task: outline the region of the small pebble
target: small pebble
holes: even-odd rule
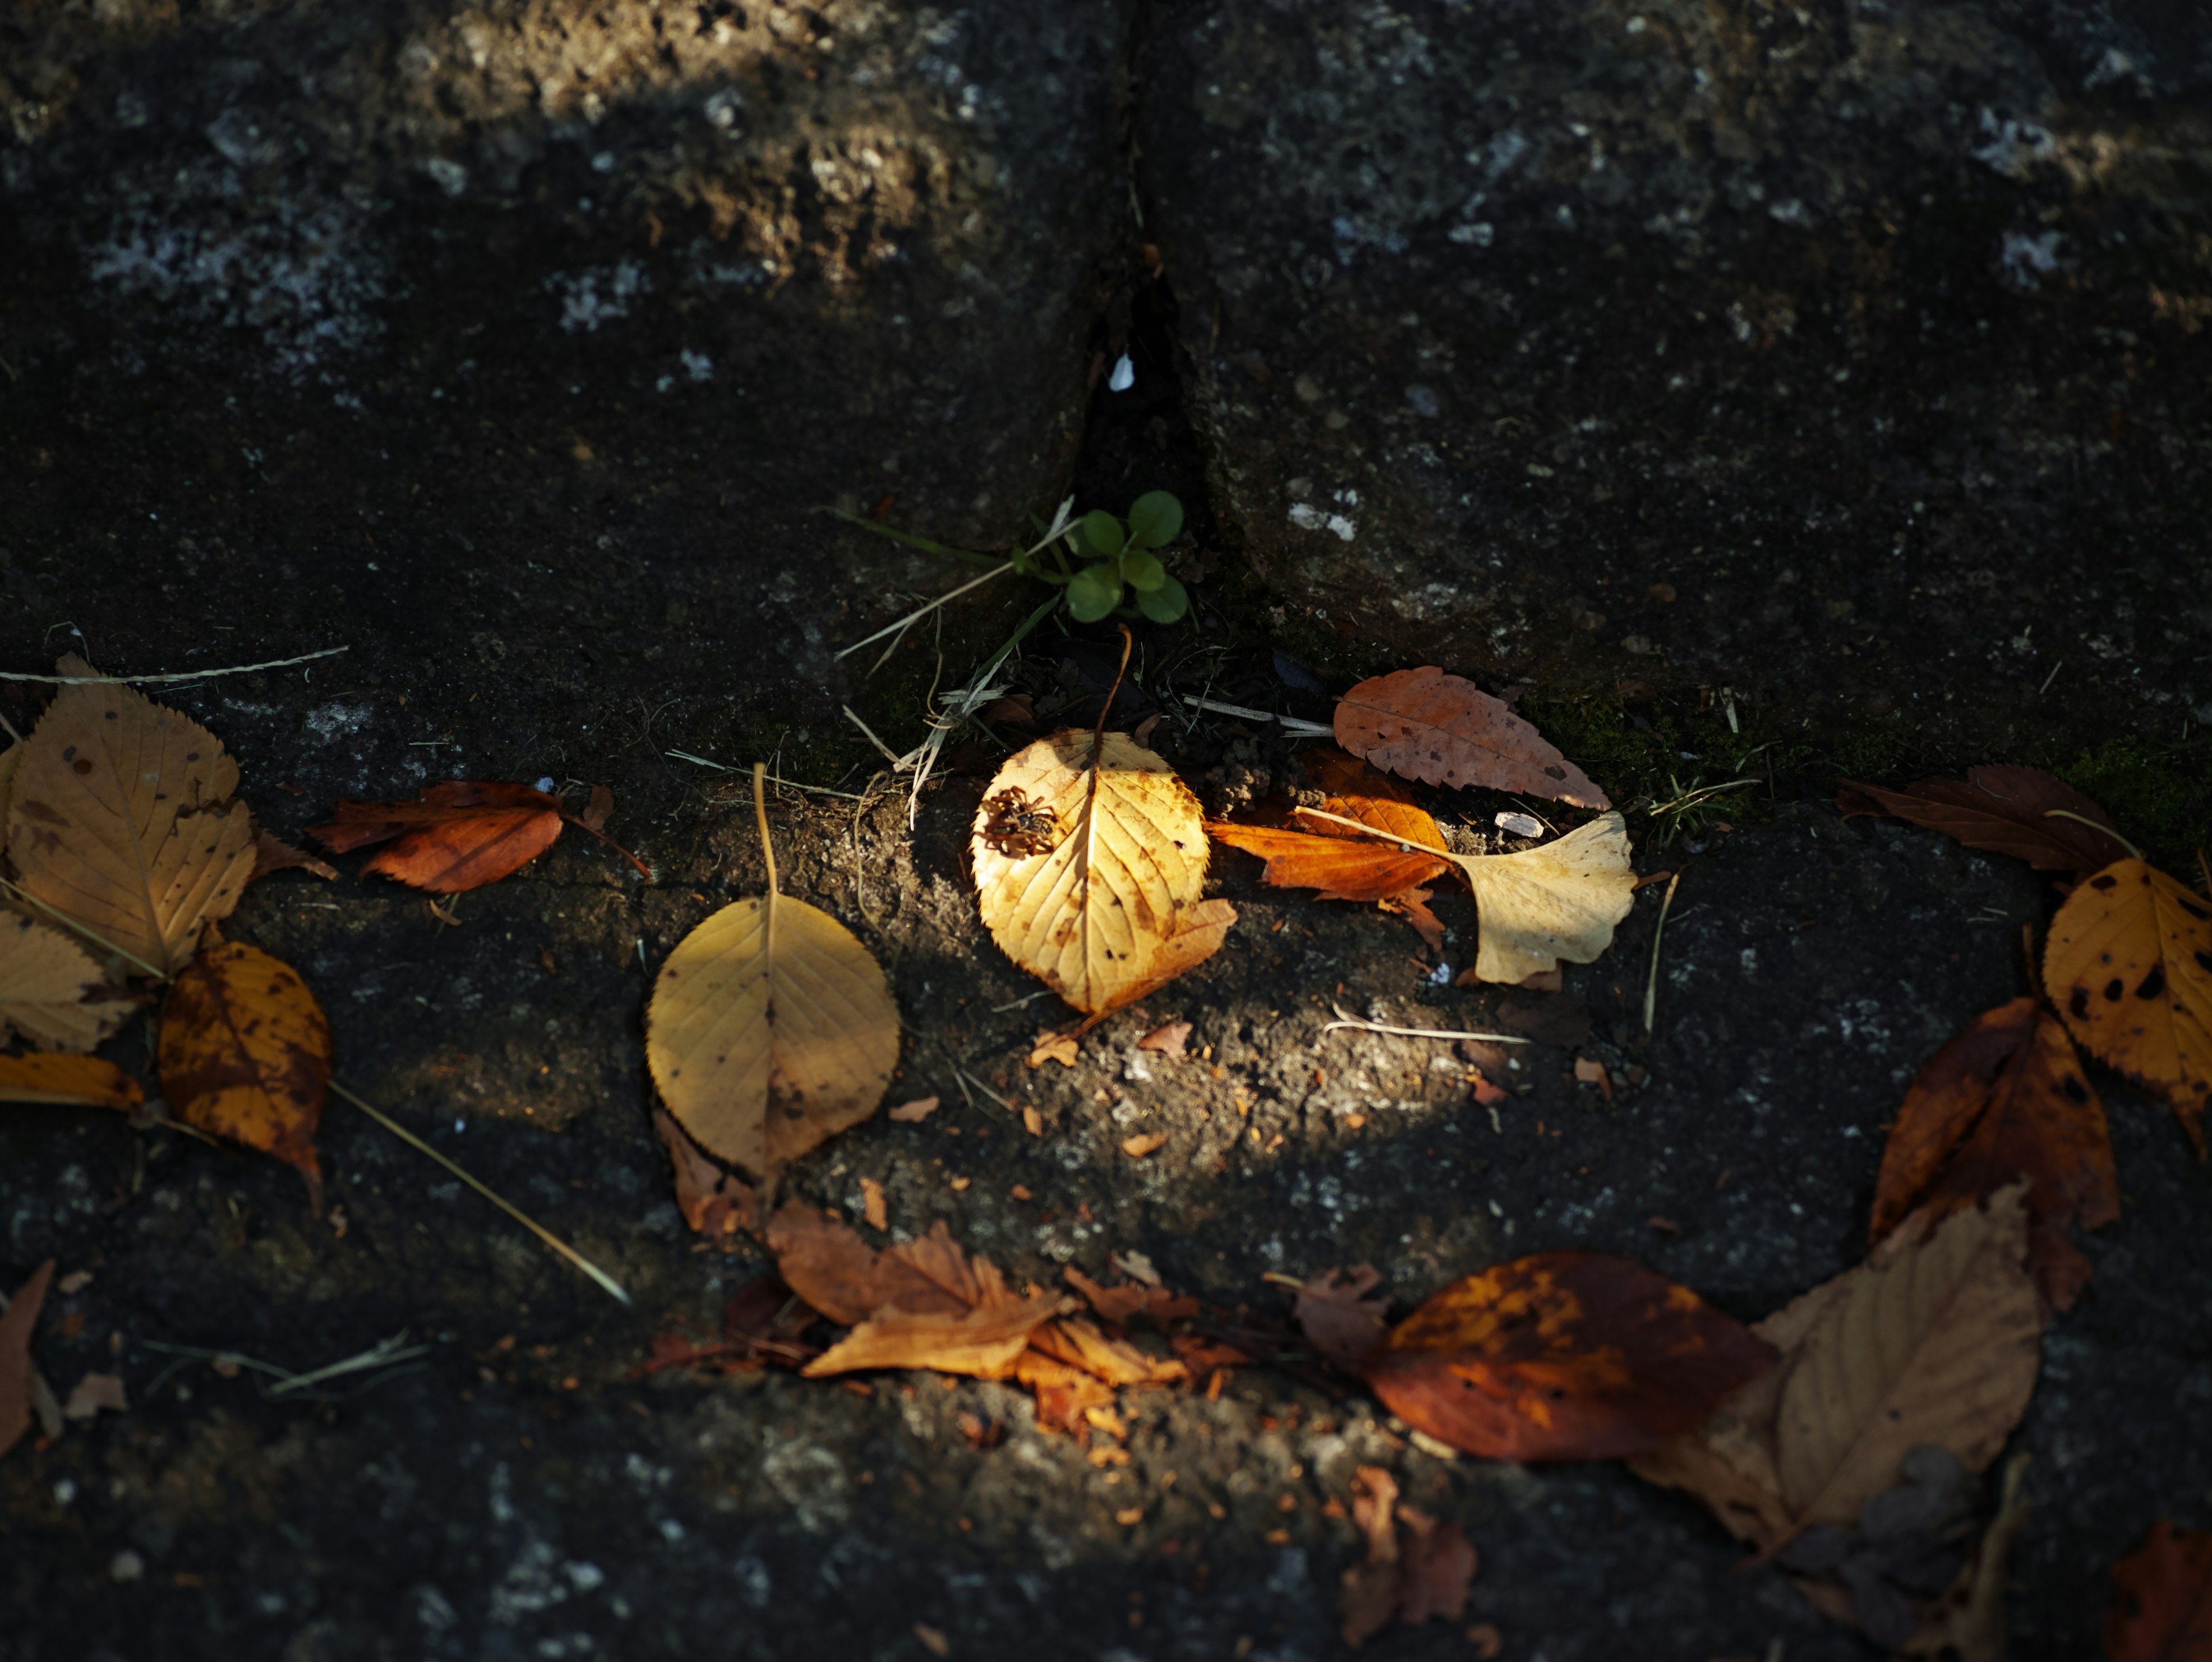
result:
[[[115,1555],[109,1566],[109,1574],[112,1580],[118,1583],[136,1582],[143,1577],[145,1568],[143,1560],[137,1552],[126,1549]]]

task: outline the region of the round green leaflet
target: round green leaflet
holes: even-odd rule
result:
[[[1136,602],[1146,617],[1158,623],[1172,623],[1182,618],[1188,610],[1188,594],[1180,581],[1164,574],[1160,586],[1148,591],[1139,591]]]
[[[1097,554],[1110,558],[1120,553],[1124,546],[1123,531],[1120,521],[1105,510],[1093,510],[1085,515],[1081,522],[1084,539]]]
[[[1166,579],[1165,570],[1158,558],[1148,551],[1133,545],[1121,555],[1120,564],[1121,579],[1130,587],[1142,593],[1157,590]]]
[[[1122,583],[1107,563],[1102,562],[1087,567],[1075,574],[1067,585],[1067,602],[1070,612],[1079,622],[1096,622],[1106,617],[1121,602]]]
[[[1170,492],[1157,490],[1142,494],[1131,506],[1128,517],[1130,543],[1156,549],[1172,542],[1183,527],[1183,509],[1178,499]]]

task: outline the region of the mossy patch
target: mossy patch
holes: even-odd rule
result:
[[[2052,770],[2104,807],[2125,835],[2142,847],[2154,862],[2175,874],[2193,871],[2196,849],[2212,844],[2212,760],[2204,752],[2174,749],[2130,738],[2112,740],[2081,752],[2073,762]]]

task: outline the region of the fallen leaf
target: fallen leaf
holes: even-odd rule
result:
[[[1182,1361],[1154,1358],[1126,1340],[1109,1336],[1088,1320],[1070,1315],[1043,1324],[1033,1330],[1028,1342],[1031,1349],[1088,1373],[1110,1385],[1120,1387],[1175,1383],[1188,1376]]]
[[[915,1622],[912,1626],[912,1630],[918,1642],[934,1657],[942,1659],[951,1656],[951,1647],[949,1640],[942,1631],[922,1622]]]
[[[1431,953],[1441,955],[1445,946],[1446,932],[1443,923],[1425,904],[1432,897],[1430,889],[1416,887],[1383,898],[1378,904],[1382,910],[1401,917],[1413,926]]]
[[[2090,1266],[2066,1234],[2069,1223],[2092,1229],[2118,1219],[2119,1197],[2105,1115],[2063,1026],[2035,998],[2022,997],[1982,1015],[1949,1042],[1923,1067],[1906,1094],[1886,1145],[1871,1215],[1870,1240],[1887,1237],[1911,1211],[1926,1206],[1928,1221],[1979,1202],[2018,1181],[2027,1180],[2031,1268],[2046,1300],[2055,1309],[2067,1309],[2089,1278]]]
[[[1124,1140],[1121,1146],[1124,1153],[1131,1158],[1140,1159],[1164,1146],[1169,1139],[1167,1133],[1160,1132],[1133,1135]]]
[[[303,869],[326,880],[335,880],[339,874],[331,864],[289,844],[257,825],[255,828],[255,860],[249,880],[257,880],[282,869]]]
[[[1956,1662],[2005,1662],[2007,1650],[2004,1607],[2008,1557],[2033,1508],[2021,1491],[2028,1456],[2019,1453],[2007,1464],[1999,1511],[1975,1552],[1922,1621],[1919,1629],[1900,1647],[1905,1657],[1954,1658]]]
[[[899,1014],[882,969],[844,924],[808,903],[780,894],[762,795],[764,768],[755,767],[756,809],[768,868],[769,892],[722,907],[686,935],[662,966],[647,1013],[647,1061],[655,1082],[675,1119],[709,1153],[756,1176],[783,1165],[872,1114],[888,1087],[899,1053]]]
[[[2207,1153],[2202,1119],[2212,1092],[2212,903],[2138,859],[2119,861],[2076,886],[2054,917],[2044,952],[2044,987],[2078,1042],[2096,1058],[2166,1096],[2202,1157]]]
[[[108,1107],[131,1113],[143,1105],[144,1095],[137,1081],[108,1062],[96,1057],[70,1055],[35,1054],[0,1057],[0,1101]]]
[[[2113,1566],[2114,1597],[2106,1618],[2106,1662],[2206,1662],[2212,1658],[2212,1532],[2178,1528],[2163,1518],[2153,1524],[2142,1544]],[[6,1429],[3,1389],[0,1389],[0,1451],[4,1451]]]
[[[1985,1469],[2024,1410],[2038,1374],[2041,1321],[2035,1288],[2024,1266],[2027,1234],[2022,1185],[2014,1185],[1978,1208],[1955,1212],[1925,1233],[1910,1218],[1858,1266],[1805,1294],[1752,1330],[1781,1354],[1781,1361],[1735,1395],[1703,1428],[1630,1462],[1646,1480],[1695,1492],[1730,1531],[1764,1550],[1775,1550],[1810,1524],[1854,1525],[1869,1501],[1894,1487],[1907,1452],[1923,1444],[1947,1450],[1971,1473]]]
[[[1532,727],[1498,700],[1460,678],[1428,666],[1361,681],[1346,692],[1334,713],[1335,734],[1344,749],[1395,774],[1427,782],[1524,793],[1601,810],[1611,806],[1603,793]]]
[[[1002,950],[1077,1009],[1093,1019],[1136,1001],[1213,954],[1237,915],[1227,901],[1200,898],[1209,849],[1199,803],[1162,758],[1121,735],[1070,729],[1030,745],[1002,766],[976,813],[970,848],[983,921]]]
[[[674,1172],[674,1188],[678,1206],[687,1224],[696,1232],[714,1238],[757,1227],[759,1196],[756,1189],[722,1168],[700,1150],[665,1109],[654,1108],[653,1124],[671,1157]]]
[[[70,1421],[90,1421],[103,1410],[127,1414],[130,1406],[121,1376],[112,1373],[87,1373],[72,1389],[63,1408],[64,1418]]]
[[[117,1029],[137,1007],[127,999],[91,997],[105,979],[100,968],[83,947],[56,927],[15,914],[0,914],[0,1041],[11,1028],[41,1049],[86,1052]]]
[[[768,1227],[767,1244],[786,1282],[811,1306],[854,1331],[805,1369],[812,1377],[872,1367],[920,1367],[994,1379],[1009,1378],[1032,1332],[1071,1302],[1056,1294],[1014,1294],[989,1261],[962,1253],[941,1221],[921,1239],[874,1251],[848,1227],[796,1201],[781,1208]]]
[[[1443,835],[1433,818],[1416,804],[1408,790],[1357,758],[1337,751],[1301,756],[1307,779],[1325,794],[1319,812],[1294,813],[1296,829],[1208,822],[1206,830],[1217,839],[1267,860],[1264,880],[1274,886],[1315,888],[1322,898],[1376,902],[1431,880],[1449,868],[1448,860],[1435,851],[1444,848]],[[1351,821],[1398,842],[1379,840],[1338,821]]]
[[[1720,1403],[1772,1363],[1772,1348],[1695,1294],[1625,1257],[1570,1251],[1529,1256],[1462,1279],[1435,1294],[1393,1330],[1359,1368],[1369,1386],[1401,1418],[1466,1453],[1514,1460],[1616,1458],[1650,1449],[1699,1425]]]
[[[161,1007],[157,1062],[162,1088],[176,1119],[293,1164],[307,1181],[313,1211],[321,1214],[322,1183],[313,1141],[333,1062],[329,1025],[319,1004],[292,969],[267,953],[240,941],[216,941],[175,977]]]
[[[2021,857],[2036,869],[2088,873],[2129,856],[2131,852],[2100,807],[2051,775],[2031,767],[2005,764],[1971,768],[1964,781],[1939,777],[1923,779],[1899,792],[1850,781],[1842,781],[1837,805],[1846,816],[1886,813],[1937,830],[1969,847]]]
[[[651,1342],[649,1358],[634,1371],[642,1377],[678,1367],[700,1367],[726,1373],[754,1372],[770,1363],[796,1367],[820,1353],[817,1348],[800,1342],[799,1334],[819,1319],[817,1313],[805,1305],[777,1275],[769,1273],[746,1282],[725,1305],[719,1342],[702,1346],[679,1334],[657,1334]]]
[[[1042,1133],[1042,1120],[1039,1111],[1032,1105],[1024,1104],[1021,1111],[1024,1130],[1033,1137],[1041,1137]]]
[[[933,1095],[910,1100],[890,1110],[887,1117],[893,1122],[906,1123],[917,1123],[927,1118],[939,1105],[939,1099]]]
[[[1136,1049],[1173,1056],[1182,1056],[1194,1026],[1189,1021],[1178,1020],[1164,1024],[1149,1032],[1138,1041]]]
[[[865,1178],[860,1180],[863,1200],[863,1214],[865,1221],[879,1233],[889,1228],[887,1204],[884,1190],[878,1181]]]
[[[1597,1085],[1601,1089],[1608,1103],[1613,1099],[1611,1081],[1607,1069],[1602,1061],[1591,1057],[1578,1057],[1574,1063],[1573,1075],[1578,1083]]]
[[[1163,1278],[1147,1254],[1134,1250],[1123,1250],[1109,1254],[1109,1262],[1133,1279],[1155,1288],[1163,1286]]]
[[[583,829],[594,834],[603,832],[613,810],[614,800],[611,788],[603,784],[596,784],[590,788],[586,806],[574,816],[574,822]]]
[[[1441,1523],[1412,1507],[1398,1504],[1396,1482],[1383,1467],[1358,1467],[1353,1480],[1352,1517],[1366,1538],[1368,1555],[1364,1562],[1344,1571],[1340,1581],[1341,1635],[1356,1649],[1395,1618],[1406,1625],[1417,1625],[1437,1616],[1455,1621],[1462,1616],[1478,1559],[1456,1525]]]
[[[1036,1045],[1026,1058],[1026,1065],[1034,1069],[1048,1060],[1058,1062],[1064,1067],[1073,1068],[1078,1057],[1078,1038],[1074,1033],[1046,1030],[1039,1032]]]
[[[29,1345],[55,1263],[50,1259],[41,1263],[0,1314],[0,1456],[4,1456],[32,1423],[33,1390]]]
[[[1036,1423],[1041,1431],[1066,1431],[1076,1428],[1089,1410],[1112,1403],[1115,1389],[1091,1373],[1029,1348],[1015,1359],[1013,1379],[1033,1393],[1036,1403]]]
[[[502,879],[546,850],[559,837],[565,822],[558,799],[526,784],[501,782],[451,781],[424,787],[415,801],[381,803],[339,801],[332,822],[310,828],[308,835],[338,854],[388,841],[393,845],[372,859],[364,869],[428,891],[448,893],[465,892]]]
[[[1126,1324],[1140,1315],[1161,1324],[1197,1314],[1197,1300],[1176,1295],[1162,1287],[1140,1284],[1108,1287],[1097,1283],[1071,1265],[1063,1269],[1063,1276],[1103,1320],[1117,1324]]]
[[[64,685],[23,746],[9,810],[8,848],[23,891],[155,974],[172,975],[191,959],[206,923],[229,915],[254,868],[254,835],[250,812],[236,797],[238,767],[213,735],[189,718],[117,683],[104,681]],[[83,660],[70,655],[57,667],[65,676],[94,674]]]
[[[1516,984],[1540,973],[1556,972],[1561,962],[1591,963],[1610,946],[1614,928],[1632,907],[1634,883],[1624,817],[1610,813],[1551,843],[1508,855],[1457,858],[1474,892],[1480,926],[1475,974],[1480,980]]]
[[[1303,1330],[1317,1352],[1338,1367],[1358,1376],[1382,1345],[1387,1334],[1387,1297],[1374,1294],[1381,1275],[1371,1265],[1361,1264],[1348,1270],[1326,1269],[1310,1276],[1299,1289],[1293,1309]]]

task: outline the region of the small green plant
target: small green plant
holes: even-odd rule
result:
[[[1163,624],[1178,621],[1188,610],[1188,593],[1153,551],[1167,546],[1180,534],[1183,521],[1182,505],[1170,492],[1154,490],[1136,498],[1125,521],[1101,509],[1085,514],[1065,542],[1082,545],[1098,558],[1069,573],[1061,559],[1061,573],[1034,569],[1030,575],[1066,583],[1066,603],[1071,614],[1081,622],[1097,622],[1115,613],[1142,616]],[[1133,606],[1125,604],[1125,594],[1133,595]],[[1060,545],[1055,542],[1053,551],[1058,559]]]

